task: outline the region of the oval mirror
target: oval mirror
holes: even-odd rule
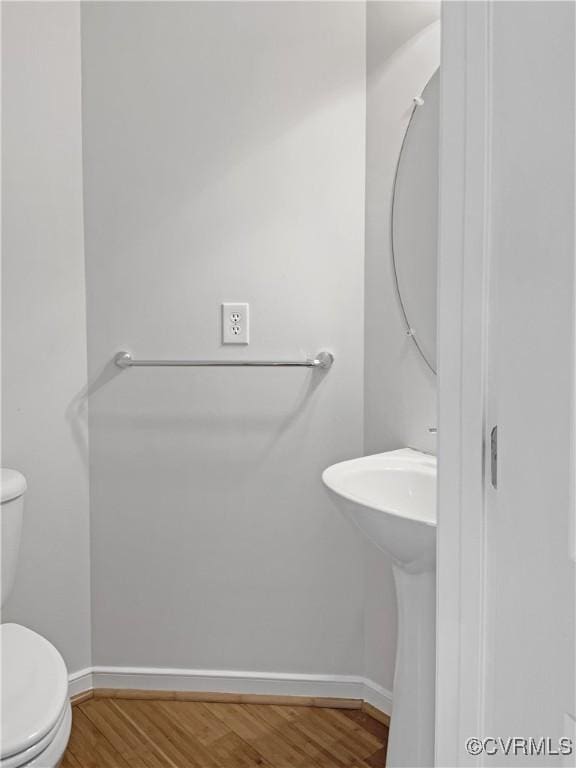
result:
[[[395,177],[392,207],[392,256],[397,290],[408,333],[430,369],[436,374],[437,247],[438,213],[439,69],[429,81],[419,99],[415,99],[412,113],[402,146]]]

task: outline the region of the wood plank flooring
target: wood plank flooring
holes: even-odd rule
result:
[[[60,768],[383,768],[389,728],[359,709],[337,709],[261,704],[214,703],[170,700],[126,700],[115,698],[92,698],[74,706],[71,738]]]

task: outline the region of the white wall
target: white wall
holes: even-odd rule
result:
[[[407,446],[434,450],[434,439],[429,436],[427,427],[436,425],[436,380],[405,333],[402,315],[395,295],[390,247],[390,217],[394,175],[402,141],[412,107],[412,97],[420,93],[439,63],[439,27],[434,23],[439,17],[439,2],[368,2],[367,21],[366,232],[365,281],[365,424],[364,453],[369,454]],[[365,546],[365,674],[388,689],[392,689],[396,640],[396,605],[391,566],[387,557],[370,545]]]
[[[23,471],[28,482],[21,554],[14,592],[3,612],[2,619],[20,622],[39,631],[58,646],[72,672],[90,664],[90,619],[88,487],[85,427],[76,399],[86,383],[86,331],[82,208],[82,168],[80,82],[80,11],[77,3],[6,3],[2,4],[2,154],[3,158],[2,263],[2,366],[3,465]]]
[[[363,7],[353,4],[100,4],[83,5],[84,97],[91,420],[92,536],[95,663],[361,673],[391,688],[396,631],[394,594],[388,562],[341,519],[320,485],[320,471],[328,464],[363,452],[363,214],[366,40]],[[26,524],[17,587],[3,617],[35,627],[59,645],[73,671],[90,664],[90,629],[85,347],[78,7],[74,3],[7,4],[4,13],[4,463],[22,469],[29,478]],[[404,342],[390,282],[387,227],[392,176],[403,129],[398,82],[420,76],[395,49],[438,16],[437,3],[368,3],[366,365],[365,453],[403,445],[433,419],[433,386]],[[326,346],[336,352],[337,364],[325,378],[302,371],[117,371],[108,364],[115,350],[128,346],[138,355],[261,357],[306,355]],[[253,342],[248,349],[220,348],[218,303],[232,299],[252,302]],[[374,330],[383,315],[385,336]]]
[[[366,212],[366,333],[365,340],[366,356],[365,449],[368,454],[408,445],[429,450],[435,447],[434,439],[429,436],[427,427],[436,425],[436,378],[429,370],[405,332],[403,320],[395,292],[390,247],[390,218],[394,175],[402,141],[412,109],[412,98],[420,93],[439,64],[439,25],[429,26],[432,8],[439,9],[435,3],[406,3],[411,6],[421,6],[421,28],[388,58],[384,58],[380,41],[389,25],[394,23],[398,2],[368,4]]]
[[[94,657],[95,664],[245,669],[323,673],[361,673],[363,668],[363,543],[329,500],[319,475],[330,463],[362,454],[363,390],[363,273],[365,126],[365,8],[354,3],[91,3],[82,5],[85,178],[89,348]],[[255,358],[300,357],[326,347],[335,353],[336,365],[325,377],[305,370],[161,369],[112,370],[109,360],[123,347],[142,357]],[[252,303],[252,342],[248,348],[220,347],[219,303],[232,300]]]

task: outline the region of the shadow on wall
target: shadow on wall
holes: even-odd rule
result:
[[[229,413],[219,421],[215,420],[213,414],[199,413],[192,418],[184,416],[179,411],[171,416],[163,412],[157,416],[149,414],[111,414],[99,413],[99,422],[104,427],[117,427],[120,422],[134,431],[155,429],[168,430],[172,433],[195,431],[202,429],[209,430],[212,435],[217,431],[228,431],[237,429],[239,416],[231,420]],[[85,469],[88,474],[89,456],[88,408],[90,396],[108,384],[119,375],[139,375],[138,371],[132,372],[121,370],[111,358],[100,371],[73,399],[66,410],[66,418]],[[277,420],[277,414],[270,414],[266,417],[256,415],[250,418],[249,424],[256,430],[263,428],[272,438],[262,447],[262,457],[269,453],[281,440],[283,436],[304,414],[312,402],[316,392],[324,381],[327,371],[314,370],[307,372],[306,380],[301,386],[293,405],[273,430],[269,430],[270,421]],[[242,415],[242,426],[247,422]],[[259,457],[255,457],[257,465]]]
[[[112,358],[98,374],[80,390],[68,405],[65,416],[70,428],[74,442],[81,457],[83,466],[87,475],[89,466],[89,440],[88,417],[88,405],[90,396],[104,386],[122,372],[115,364]]]

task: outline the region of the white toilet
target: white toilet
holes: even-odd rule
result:
[[[0,689],[1,697],[0,768],[20,768],[26,766],[37,768],[55,768],[59,765],[69,740],[71,725],[71,709],[68,693],[68,675],[64,661],[56,648],[47,640],[32,630],[17,624],[0,624]],[[1,597],[3,605],[13,585],[19,548],[26,483],[24,476],[15,470],[0,469],[2,558],[1,569]]]

